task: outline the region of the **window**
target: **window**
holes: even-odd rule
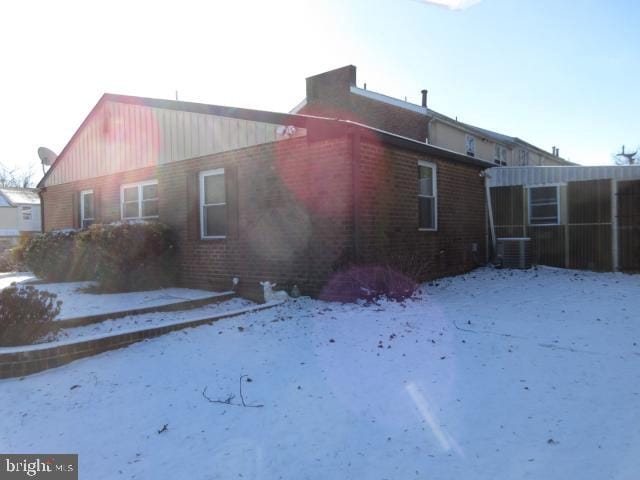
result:
[[[494,162],[495,164],[504,166],[507,165],[507,148],[501,145],[497,144],[495,144],[494,155]]]
[[[159,212],[158,205],[158,185],[157,180],[153,180],[134,184],[123,185],[121,188],[121,219],[137,219],[154,218],[158,217]]]
[[[199,173],[199,178],[200,200],[200,214],[201,238],[225,238],[227,234],[227,205],[226,200],[225,177],[224,168]]]
[[[529,165],[529,152],[523,149],[519,150],[519,162],[520,166],[525,166]]]
[[[466,153],[467,155],[471,156],[475,156],[475,137],[472,136],[467,134],[465,137]]]
[[[437,230],[437,187],[436,166],[432,163],[424,161],[418,161],[418,195],[419,217],[419,230]]]
[[[558,207],[559,203],[558,186],[547,186],[543,187],[533,187],[529,188],[529,225],[555,225],[559,224],[559,214]]]
[[[32,217],[32,207],[24,206],[22,207],[21,208],[22,220],[25,221],[30,221]]]
[[[94,194],[93,190],[85,190],[80,193],[80,217],[81,221],[80,224],[82,229],[87,228],[94,223],[95,219],[95,215]]]

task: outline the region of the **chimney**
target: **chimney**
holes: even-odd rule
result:
[[[558,157],[559,157],[559,149],[560,148],[556,147],[555,152],[555,156]]]
[[[348,101],[350,86],[356,86],[356,66],[350,65],[344,67],[329,71],[306,78],[306,92],[307,102],[320,101],[335,105],[345,105]]]
[[[428,90],[424,89],[421,91],[422,95],[422,107],[427,107],[427,98]]]

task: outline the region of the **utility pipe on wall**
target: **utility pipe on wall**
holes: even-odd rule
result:
[[[487,171],[483,171],[482,174],[484,176],[485,186],[485,194],[490,228],[491,242],[492,252],[492,256],[495,256],[496,248],[496,237],[494,223],[493,212],[492,208],[491,195],[489,184],[490,175]]]

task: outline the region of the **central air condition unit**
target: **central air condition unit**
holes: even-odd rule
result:
[[[518,237],[516,238],[498,238],[496,241],[496,259],[503,268],[524,269],[529,269],[532,265],[532,255],[531,238]]]

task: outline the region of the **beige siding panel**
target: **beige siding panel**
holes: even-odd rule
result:
[[[210,115],[113,102],[106,102],[94,115],[59,159],[58,163],[45,182],[45,186],[60,184],[144,167],[184,160],[191,158],[278,140],[278,125]],[[306,135],[305,129],[298,129],[297,135]]]

